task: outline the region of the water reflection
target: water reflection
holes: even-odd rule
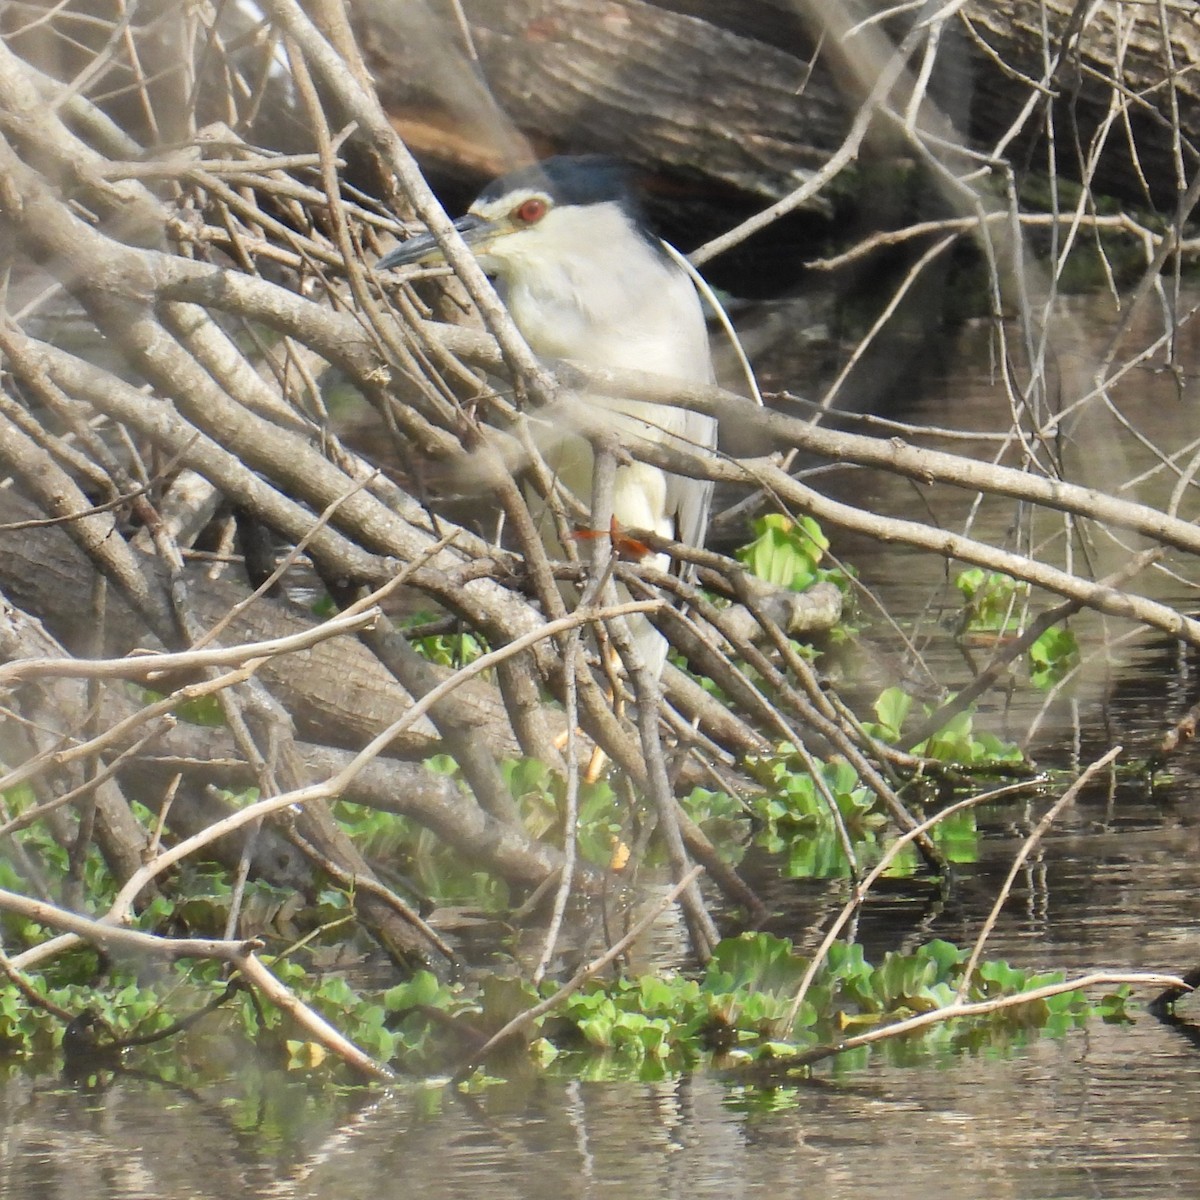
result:
[[[704,1074],[657,1084],[543,1082],[532,1089],[500,1085],[473,1096],[404,1088],[332,1115],[312,1109],[299,1085],[278,1084],[274,1095],[260,1097],[257,1116],[232,1095],[169,1097],[153,1088],[122,1083],[100,1096],[13,1080],[0,1093],[4,1130],[0,1195],[8,1200],[87,1196],[91,1200],[257,1197],[353,1200],[390,1200],[419,1195],[443,1198],[688,1198],[786,1195],[967,1200],[989,1195],[1043,1199],[1187,1193],[1200,1183],[1200,1116],[1193,1103],[1200,1061],[1185,1041],[1145,1019],[1131,1029],[1096,1026],[1062,1040],[1036,1040],[1022,1049],[925,1056],[926,1070],[875,1062],[867,1071],[829,1072],[808,1084],[771,1091],[746,1090],[729,1078]]]
[[[1059,1040],[1031,1035],[1001,1044],[966,1030],[941,1029],[930,1041],[820,1067],[815,1081],[764,1089],[730,1071],[652,1083],[540,1081],[497,1085],[469,1095],[417,1085],[331,1098],[298,1080],[254,1068],[200,1093],[124,1077],[93,1090],[13,1075],[0,1088],[0,1200],[282,1197],[318,1200],[398,1200],[402,1197],[625,1197],[863,1196],[971,1198],[989,1194],[1034,1200],[1141,1196],[1200,1187],[1200,1113],[1192,1102],[1200,1077],[1200,1053],[1179,1033],[1142,1014],[1132,1026],[1091,1025]],[[1194,870],[1200,839],[1193,793],[1160,801],[1128,794],[1087,796],[1032,861],[992,937],[991,954],[1014,962],[1065,967],[1190,965],[1196,958]],[[966,872],[953,899],[914,930],[911,907],[882,905],[866,920],[864,936],[885,946],[936,935],[966,942],[973,934],[1032,812],[1017,805],[988,816],[978,862]],[[789,920],[788,897],[779,895],[781,922]]]

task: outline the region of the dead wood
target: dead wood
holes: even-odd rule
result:
[[[351,17],[387,108],[425,162],[466,180],[494,174],[529,154],[606,150],[647,166],[772,201],[785,196],[834,152],[894,46],[907,45],[913,72],[933,37],[938,40],[927,100],[981,152],[1008,156],[1020,170],[1045,173],[1045,105],[1060,131],[1053,169],[1135,202],[1169,205],[1179,189],[1177,155],[1195,163],[1200,131],[1200,38],[1191,4],[1079,6],[1074,0],[975,0],[924,25],[928,11],[871,0],[857,5],[758,1],[733,5],[705,0],[462,0],[471,45],[447,11],[430,4],[356,0]],[[863,152],[867,161],[905,153],[882,122]],[[1087,164],[1092,145],[1110,118],[1115,87],[1125,106],[1096,165]],[[904,77],[890,102],[898,112],[910,101],[911,77]],[[881,12],[890,15],[881,25],[863,22]]]
[[[292,716],[301,735],[331,745],[356,749],[400,717],[412,703],[411,697],[372,653],[352,639],[342,639],[270,661],[262,667],[259,675]],[[67,648],[86,653],[84,639],[91,631],[86,601],[95,569],[68,539],[61,526],[45,525],[35,528],[0,528],[0,588],[21,608],[40,619]],[[252,642],[284,636],[310,627],[314,621],[297,607],[266,597],[241,610],[228,627],[226,640]],[[213,625],[250,596],[250,587],[228,576],[209,578],[206,568],[196,566],[184,572],[188,602],[199,626]],[[463,688],[458,700],[473,713],[475,733],[502,754],[517,751],[501,698],[495,689],[479,681]],[[157,644],[148,630],[118,596],[109,599],[104,630],[103,654],[120,656],[139,646],[152,648]],[[392,756],[420,759],[438,752],[441,744],[433,725],[423,720],[399,735],[388,751]],[[29,521],[41,513],[7,490],[0,494],[0,520],[7,524]],[[430,668],[447,676],[448,669]]]

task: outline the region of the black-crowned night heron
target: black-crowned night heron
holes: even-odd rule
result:
[[[455,226],[487,274],[493,277],[516,325],[536,355],[548,360],[563,359],[588,367],[638,371],[689,383],[714,381],[704,313],[696,288],[677,254],[648,231],[624,165],[603,156],[555,157],[489,183]],[[712,492],[712,484],[671,474],[636,460],[616,467],[612,516],[622,531],[646,530],[693,546],[704,543]],[[717,437],[714,419],[685,409],[592,394],[585,399],[610,414],[616,431],[650,439],[712,450]],[[592,447],[555,414],[542,414],[534,428],[548,431],[534,437],[552,473],[587,508],[591,508],[593,461]],[[431,236],[418,236],[379,259],[377,269],[442,260]],[[661,674],[667,643],[646,623],[633,622],[634,638],[647,666]],[[552,535],[546,538],[551,554],[562,552]]]

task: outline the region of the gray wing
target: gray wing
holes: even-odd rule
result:
[[[712,481],[698,480],[670,474],[667,478],[667,509],[675,522],[677,539],[690,546],[703,547],[706,536],[714,487]],[[690,411],[685,414],[677,433],[689,447],[711,451],[715,450],[717,442],[717,423],[712,417]]]

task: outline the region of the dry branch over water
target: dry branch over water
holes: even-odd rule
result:
[[[698,790],[727,797],[742,817],[783,773],[811,778],[856,886],[836,929],[857,913],[880,863],[856,861],[858,833],[829,775],[845,766],[895,847],[914,845],[931,875],[947,864],[920,805],[970,783],[934,746],[937,731],[1017,676],[1034,643],[1069,622],[1083,649],[1052,685],[1088,690],[1132,637],[1200,646],[1195,616],[1199,445],[1184,424],[1143,426],[1134,398],[1149,387],[1188,415],[1199,389],[1196,286],[1200,56],[1193,21],[1177,4],[1127,5],[1020,4],[1011,24],[979,0],[919,20],[904,7],[809,4],[795,28],[775,4],[744,5],[739,29],[704,5],[582,4],[466,3],[450,33],[421,5],[264,0],[258,5],[124,7],[30,1],[0,16],[0,243],[6,251],[0,353],[0,682],[4,706],[0,830],[14,874],[0,908],[66,932],[6,955],[6,969],[26,971],[132,922],[190,870],[214,870],[231,895],[224,938],[129,941],[129,952],[210,957],[236,970],[361,1073],[387,1075],[271,977],[240,921],[246,884],[259,880],[313,899],[335,883],[354,921],[398,971],[462,972],[457,941],[344,817],[344,803],[398,819],[408,857],[439,855],[511,896],[511,910],[554,915],[532,978],[558,959],[565,913],[604,911],[581,939],[573,988],[613,962],[638,924],[639,880],[659,870],[657,836],[672,846],[665,887],[682,901],[700,964],[718,941],[710,904],[753,924],[763,909],[729,853],[684,803]],[[743,397],[744,379],[692,388],[535,357],[420,170],[449,183],[519,162],[548,139],[556,150],[617,150],[651,173],[667,220],[703,210],[693,261],[720,269],[774,236],[829,306],[819,314],[781,293],[770,329],[745,319],[746,342],[772,375],[764,408]],[[610,451],[719,486],[712,547],[644,541],[694,570],[663,572],[563,502],[538,452],[540,426],[559,421],[600,447],[613,433],[581,396],[601,392],[711,413],[724,431],[719,451],[631,439]],[[909,550],[915,577],[975,568],[1006,597],[972,672],[936,679],[900,621],[885,633],[927,714],[889,728],[852,675],[842,687],[823,668],[874,614],[869,560],[838,564],[839,538]],[[966,311],[991,356],[989,428],[941,430],[858,410],[904,391],[893,361],[920,321],[957,337]],[[651,620],[680,653],[657,687],[614,660],[630,616]],[[576,855],[591,753],[611,765],[611,857]],[[814,550],[808,591],[757,570],[750,517]],[[419,226],[436,234],[452,269],[395,277],[370,265]],[[981,109],[951,111],[947,86],[961,55],[976,66]],[[904,479],[916,501],[902,511],[876,511],[859,479]],[[539,485],[564,535],[562,559],[550,558],[526,499]],[[1104,325],[1083,329],[1067,295],[1085,261]],[[838,287],[855,315],[823,344],[823,374],[796,347],[832,324]],[[653,78],[663,120],[614,123]],[[569,602],[612,576],[635,600],[619,605]],[[378,46],[417,11],[397,63],[381,66]],[[434,95],[428,73],[394,74],[415,55],[457,86]],[[46,876],[35,843],[61,852],[62,879]],[[512,782],[532,762],[544,773],[525,792]],[[969,299],[936,300],[962,274]],[[112,892],[103,904],[87,887],[97,872]],[[879,223],[876,190],[898,197]]]

